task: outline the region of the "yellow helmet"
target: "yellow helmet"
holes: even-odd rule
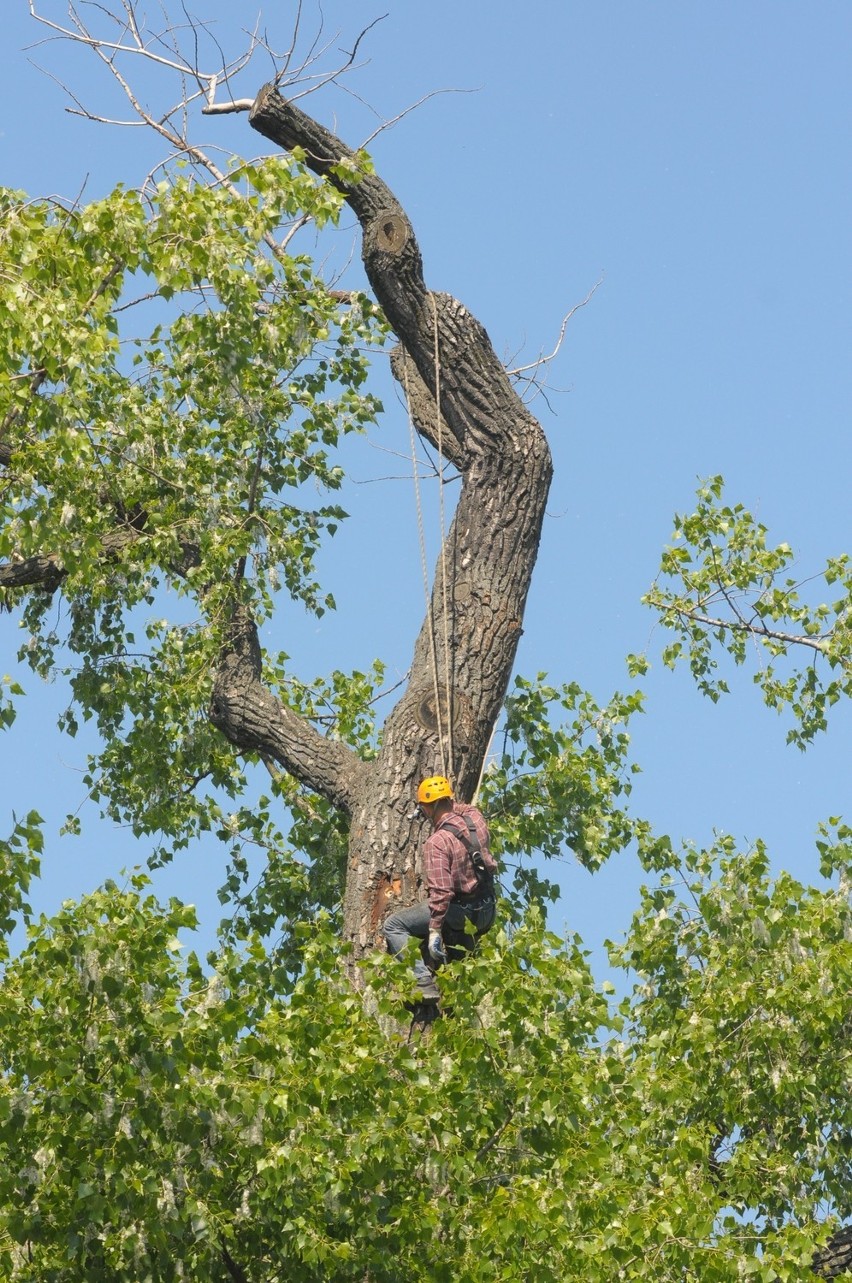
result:
[[[442,776],[432,776],[423,780],[417,789],[417,802],[423,804],[430,804],[442,798],[453,799],[453,791],[448,779]]]

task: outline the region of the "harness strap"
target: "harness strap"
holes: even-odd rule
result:
[[[443,828],[449,828],[466,848],[478,883],[477,892],[468,893],[473,896],[479,896],[482,888],[488,889],[489,884],[493,886],[493,872],[485,863],[481,845],[475,824],[468,813],[456,817],[463,820],[469,832],[464,833],[454,824],[450,823],[451,818],[458,814],[454,812],[452,816],[448,815],[436,826],[436,832]],[[464,902],[457,897],[457,902]]]

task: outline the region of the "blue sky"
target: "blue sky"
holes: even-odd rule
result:
[[[484,323],[498,352],[515,365],[553,348],[563,316],[600,282],[592,300],[574,316],[549,375],[548,400],[534,403],[553,446],[556,474],[517,668],[579,682],[601,699],[628,685],[624,655],[645,650],[654,661],[665,638],[638,601],[652,580],[675,511],[691,510],[698,479],[722,472],[729,500],[742,502],[798,553],[797,571],[804,579],[849,545],[852,270],[850,173],[852,8],[845,3],[733,2],[494,3],[330,2],[324,5],[327,32],[348,48],[361,25],[387,13],[360,46],[367,63],[347,80],[353,93],[330,89],[307,100],[312,110],[356,144],[385,119],[436,89],[463,90],[433,97],[371,146],[376,165],[410,212],[423,252],[427,282],[460,298]],[[813,839],[817,820],[849,810],[852,714],[847,708],[808,755],[785,746],[785,722],[763,708],[747,670],[731,674],[732,695],[715,707],[696,694],[686,673],[669,674],[657,660],[645,682],[648,712],[634,728],[635,757],[644,768],[634,791],[634,807],[671,835],[709,843],[714,829],[768,841],[775,862],[810,880],[817,868]],[[423,604],[412,489],[399,462],[385,451],[407,449],[405,411],[389,394],[385,420],[373,440],[352,447],[346,505],[352,516],[322,558],[339,613],[317,622],[290,608],[269,641],[288,650],[302,675],[385,659],[390,680],[405,673]],[[54,45],[24,52],[40,36],[22,0],[12,0],[4,16],[0,110],[2,181],[33,194],[96,195],[119,181],[137,185],[161,151],[142,131],[100,127],[69,115],[60,85],[32,66],[31,58],[111,115],[113,91],[91,58]],[[52,833],[81,800],[82,742],[61,739],[53,727],[66,693],[26,675],[29,698],[12,733],[2,737],[3,812],[42,809]],[[83,838],[49,841],[37,903],[46,909],[145,856],[129,839],[86,812]],[[634,900],[638,872],[625,856],[592,878],[570,862],[558,871],[565,894],[553,920],[596,943],[625,929]],[[198,849],[163,876],[163,889],[197,902],[208,919],[218,917],[219,853]],[[215,26],[223,47],[237,49],[239,23],[252,24],[254,5],[198,0],[189,9]],[[202,141],[249,154],[264,149],[243,116],[198,122]],[[264,18],[272,46],[285,47],[293,5],[275,4]],[[8,615],[0,619],[0,670],[13,671],[19,633]],[[251,98],[273,66],[260,57],[235,88]],[[60,21],[65,4],[44,0],[42,11]]]

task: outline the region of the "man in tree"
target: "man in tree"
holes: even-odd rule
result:
[[[488,849],[489,836],[486,821],[478,808],[454,800],[452,787],[444,776],[431,776],[422,781],[417,792],[417,803],[421,812],[431,823],[432,831],[424,846],[423,866],[427,889],[427,901],[400,911],[386,918],[382,929],[390,952],[395,956],[402,951],[411,937],[421,939],[421,956],[413,968],[423,1000],[434,1001],[441,996],[433,975],[444,962],[458,957],[492,926],[495,915],[494,879],[496,864]]]

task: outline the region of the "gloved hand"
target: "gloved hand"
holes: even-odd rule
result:
[[[428,952],[432,960],[437,963],[446,963],[447,956],[440,931],[430,930],[428,938]]]

